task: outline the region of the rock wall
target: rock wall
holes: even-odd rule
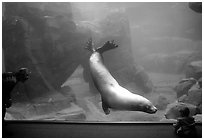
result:
[[[88,59],[90,54],[86,50],[82,49],[86,42],[91,35],[89,27],[84,30],[78,30],[78,26],[73,19],[71,3],[54,3],[56,2],[49,3],[45,2],[41,3],[24,3],[12,2],[10,3],[3,3],[4,10],[3,17],[3,47],[5,59],[5,65],[6,71],[15,71],[21,67],[28,67],[32,73],[30,79],[26,82],[24,86],[19,86],[13,95],[18,102],[21,99],[29,98],[29,100],[42,96],[46,96],[49,91],[57,90],[63,92],[64,90],[60,87],[67,79],[74,72],[78,65],[82,65],[84,69],[84,77],[85,81],[90,83],[90,88],[94,88],[92,81],[89,74]],[[136,77],[135,64],[132,57],[131,42],[129,35],[129,25],[127,20],[122,20],[126,17],[118,13],[113,13],[100,22],[101,27],[102,38],[99,40],[98,45],[103,44],[105,41],[114,39],[119,46],[119,48],[104,54],[105,62],[110,70],[116,78],[118,77],[119,82],[122,81],[118,75],[122,77],[127,77],[126,72],[130,73],[131,77]],[[142,80],[144,76],[139,76],[137,81],[126,78],[125,83],[130,82],[140,83],[140,87],[148,92],[152,88],[146,86],[146,81],[148,81],[148,75],[145,75],[146,80]],[[105,33],[107,30],[111,30],[114,26],[113,32],[109,34]],[[119,73],[120,69],[126,69],[123,73]],[[110,22],[110,26],[105,26]],[[72,94],[69,98],[73,98]],[[21,94],[18,94],[19,90]],[[65,93],[69,95],[70,93]]]
[[[196,79],[197,80],[199,80],[202,76],[202,60],[198,61],[194,61],[188,64],[186,70],[186,78],[191,78],[192,77]]]
[[[55,33],[61,31],[67,32],[58,28],[60,28],[66,25],[62,25],[59,23],[57,27],[52,27],[48,25],[46,16],[48,15],[55,20],[62,21],[61,17],[58,16],[61,15],[66,16],[62,19],[71,19],[70,10],[70,3],[8,3],[4,3],[5,10],[4,14],[3,27],[3,46],[5,58],[5,63],[6,71],[14,71],[21,67],[25,67],[29,68],[32,73],[29,80],[25,84],[25,86],[19,86],[18,90],[21,94],[21,96],[27,96],[31,100],[38,97],[42,96],[46,96],[47,92],[51,90],[58,90],[60,86],[66,79],[75,69],[79,62],[73,66],[69,70],[68,67],[70,64],[65,61],[67,59],[65,53],[58,52],[61,51],[57,48],[56,37],[64,33]],[[73,22],[63,21],[67,23],[67,29],[75,30],[72,28]],[[17,101],[18,100],[17,91],[13,95]],[[67,37],[72,33],[68,32],[67,34],[61,36]],[[68,53],[74,55],[72,52]],[[21,99],[25,101],[25,98]]]

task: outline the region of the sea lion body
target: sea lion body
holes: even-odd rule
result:
[[[106,47],[102,46],[105,48],[103,51],[100,51],[100,49],[96,50],[93,49],[93,51],[90,57],[89,62],[91,75],[94,83],[99,92],[100,92],[102,100],[102,107],[105,113],[108,114],[110,113],[109,108],[115,109],[118,110],[141,111],[149,113],[155,113],[157,110],[149,100],[139,95],[132,93],[123,87],[118,84],[118,83],[110,73],[108,69],[105,66],[103,62],[102,52],[109,49],[106,42]],[[109,43],[110,49],[117,47],[113,44]],[[111,47],[112,44],[112,48]]]

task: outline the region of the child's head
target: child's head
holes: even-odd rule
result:
[[[182,117],[188,117],[190,113],[190,111],[188,107],[186,107],[182,108],[179,112],[180,112]]]

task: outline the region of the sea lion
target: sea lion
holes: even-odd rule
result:
[[[139,95],[132,93],[126,89],[119,85],[119,84],[110,73],[108,69],[104,66],[103,60],[102,53],[108,50],[116,48],[118,46],[114,44],[114,41],[110,42],[111,41],[107,41],[103,46],[96,49],[93,45],[92,40],[91,38],[87,43],[86,47],[85,48],[92,52],[92,53],[89,59],[90,72],[93,80],[94,84],[98,90],[101,95],[102,103],[102,108],[106,115],[110,113],[109,107],[110,108],[120,110],[136,111],[140,111],[152,114],[156,112],[157,108],[147,99]]]

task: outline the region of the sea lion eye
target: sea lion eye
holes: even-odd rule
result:
[[[150,108],[150,106],[146,106],[146,109],[149,110]]]

